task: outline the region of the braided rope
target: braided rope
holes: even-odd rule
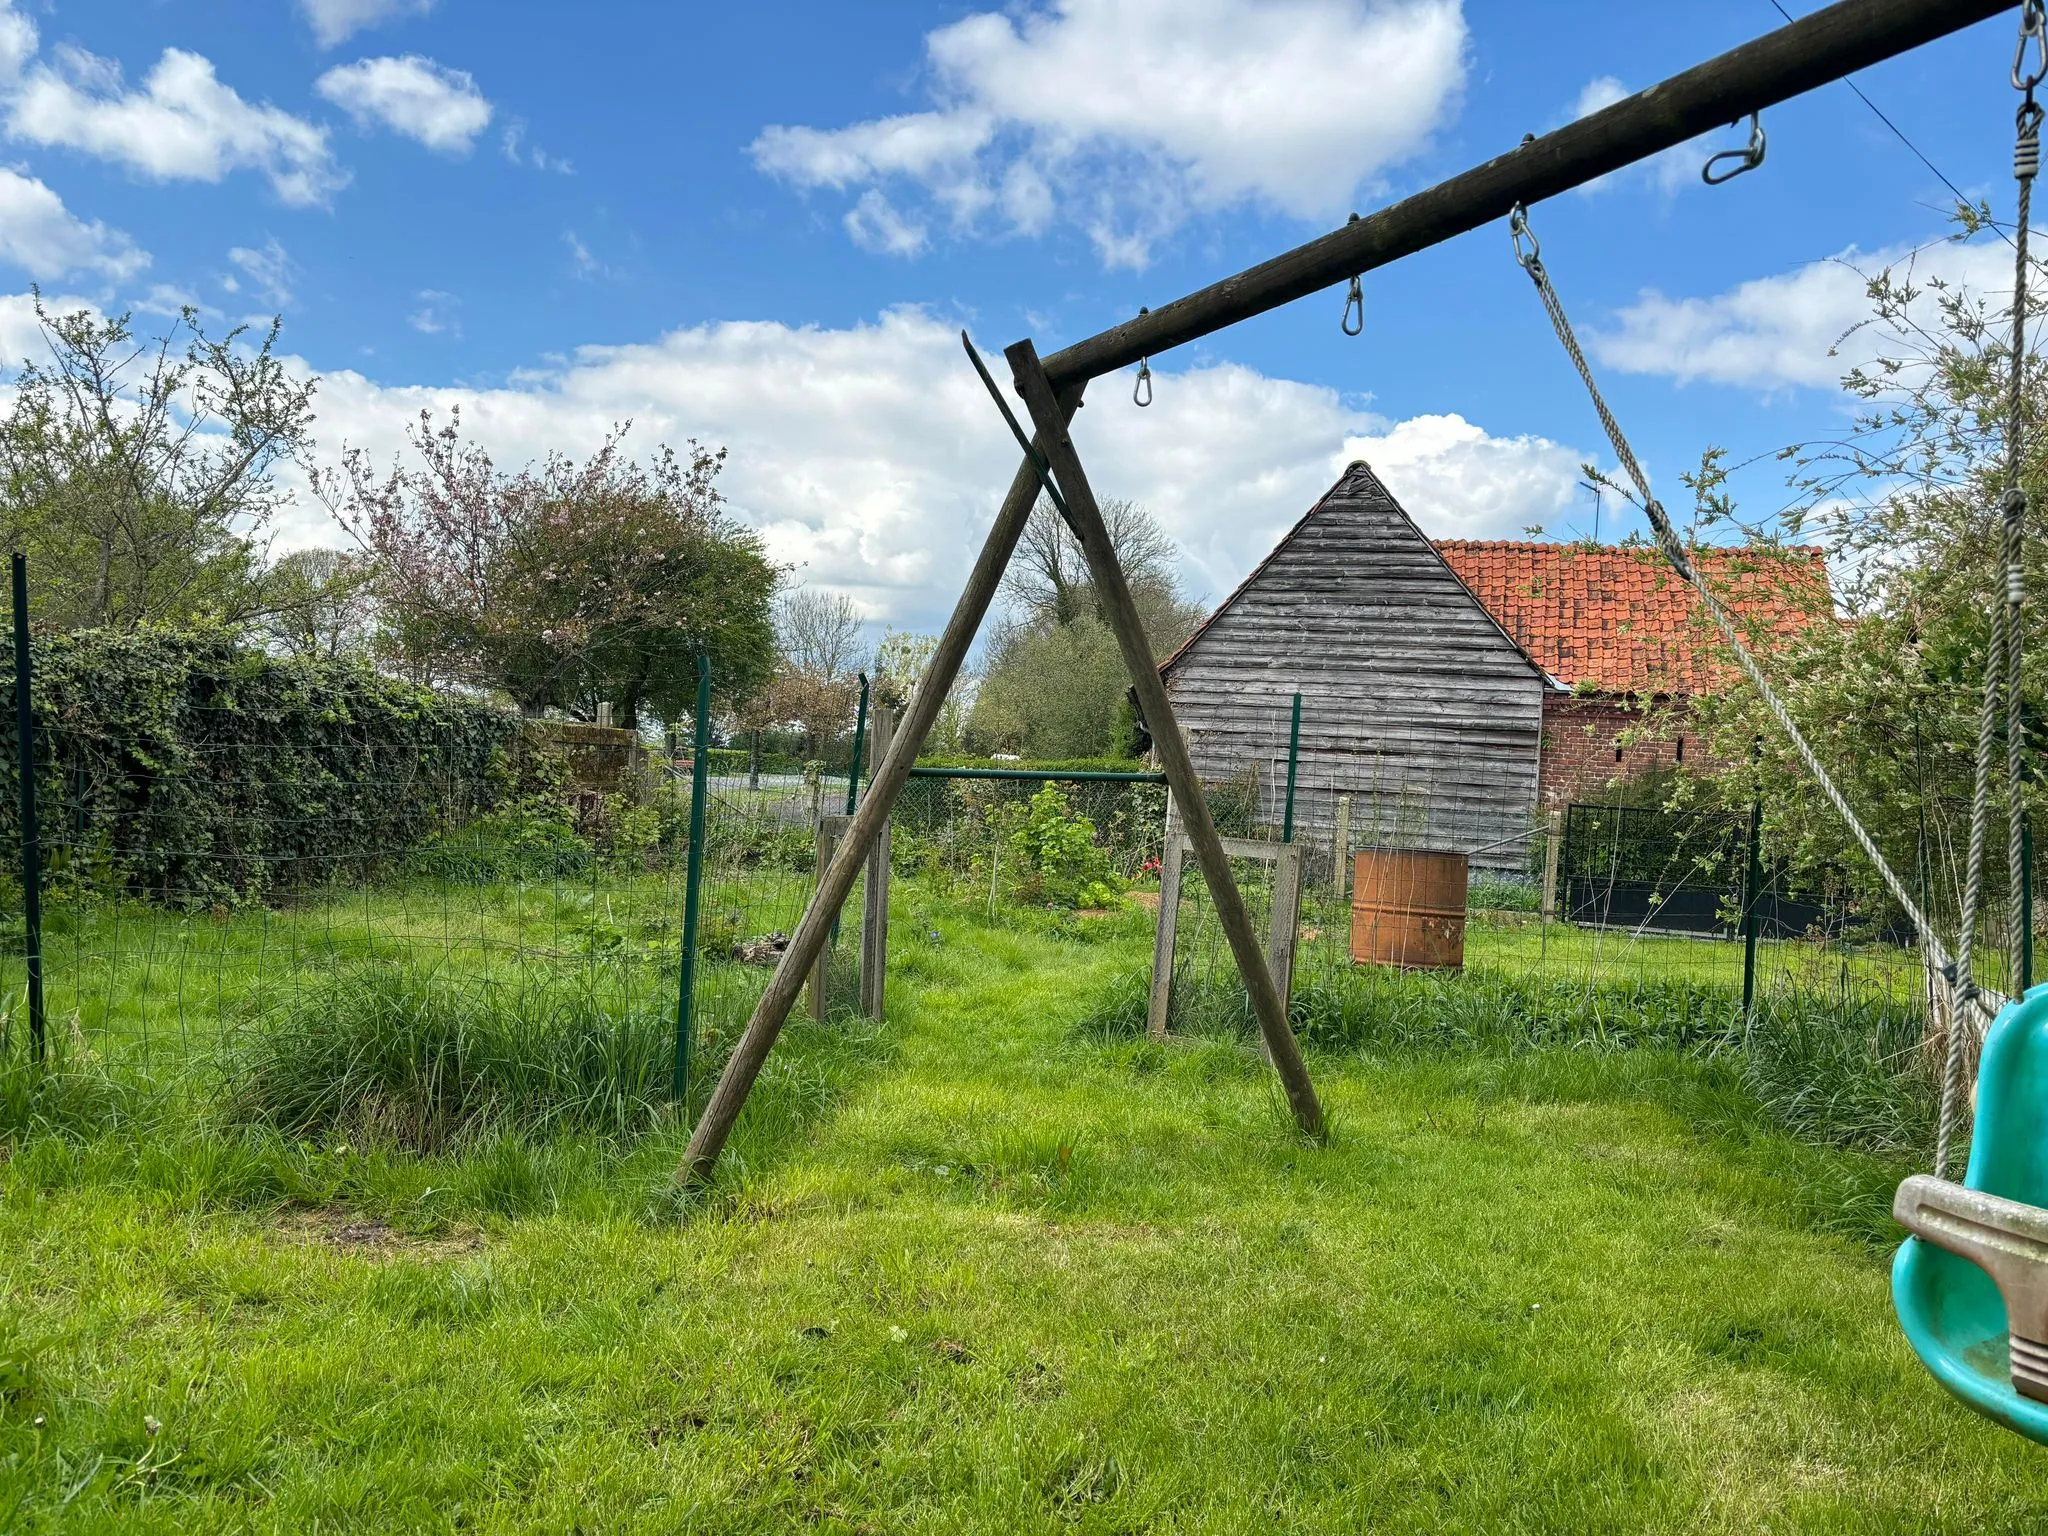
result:
[[[1959,996],[1974,1000],[1979,993],[1972,966],[1984,877],[1997,714],[2002,702],[2006,735],[2007,859],[2009,898],[2016,906],[2027,875],[2024,858],[2024,753],[2022,671],[2024,522],[2028,502],[2021,480],[2024,452],[2024,385],[2028,242],[2032,187],[2038,166],[2041,111],[2029,90],[2018,114],[2014,166],[2018,186],[2012,330],[2009,364],[2001,550],[2004,573],[2003,612],[1994,612],[1988,643],[1973,792],[1971,830],[1954,986]],[[1964,1114],[1964,1040],[1952,1021],[1947,1044],[1934,1165],[1936,1177],[1948,1177],[1956,1129]]]

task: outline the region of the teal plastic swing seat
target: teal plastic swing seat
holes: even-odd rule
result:
[[[1891,1277],[1895,1309],[1911,1345],[1932,1374],[1958,1399],[2007,1428],[2048,1446],[2048,983],[2003,1008],[1987,1032],[1978,1079],[1976,1123],[1964,1185],[1918,1175],[1901,1185],[1895,1205],[1897,1218],[1914,1233],[1896,1255]]]

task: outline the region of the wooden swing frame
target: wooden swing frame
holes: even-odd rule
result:
[[[1453,238],[1816,88],[2017,7],[2020,0],[1841,0],[1822,9],[1485,163],[1276,257],[1040,359],[1028,338],[1005,349],[1014,384],[1035,431],[920,684],[695,1127],[675,1178],[684,1185],[707,1182],[750,1092],[831,933],[833,921],[878,838],[977,635],[1041,491],[1050,492],[1079,540],[1217,911],[1296,1122],[1309,1137],[1323,1134],[1323,1113],[1240,894],[1068,426],[1090,381]]]

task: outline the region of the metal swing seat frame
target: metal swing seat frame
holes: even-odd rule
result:
[[[1842,0],[1368,216],[1041,359],[1028,339],[1004,353],[1033,431],[1028,437],[970,343],[967,349],[1025,453],[898,731],[699,1117],[675,1177],[685,1187],[706,1184],[842,905],[879,835],[978,633],[1034,505],[1048,494],[1082,547],[1136,690],[1291,1110],[1304,1134],[1323,1134],[1323,1113],[1235,883],[1068,426],[1090,381],[1137,364],[1136,404],[1150,404],[1150,358],[1311,294],[1346,284],[1345,334],[1363,330],[1362,274],[1514,214],[1526,233],[1525,208],[1748,117],[1751,146],[1714,157],[1706,179],[1716,185],[1759,164],[1765,147],[1757,113],[2016,7],[2048,68],[2039,0]],[[1987,1031],[1981,1082],[1987,1088],[1964,1184],[1946,1181],[1947,1119],[1935,1176],[1914,1176],[1899,1189],[1897,1215],[1913,1232],[1893,1271],[1899,1314],[1909,1339],[1935,1376],[1963,1401],[2025,1435],[2048,1444],[2048,987],[2006,1007]],[[1950,1018],[1952,1087],[1962,1043],[1989,999],[1968,979],[1972,909],[1958,962],[1948,961],[1919,911],[1787,716],[1729,625],[1722,625],[1745,667],[1950,976],[1959,982]],[[1525,261],[1648,507],[1657,506],[1600,397],[1537,259]],[[1699,588],[1709,616],[1726,617],[1695,575],[1658,507],[1659,543],[1679,574]]]

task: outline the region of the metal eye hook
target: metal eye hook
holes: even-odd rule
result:
[[[1518,263],[1533,274],[1541,270],[1540,245],[1529,223],[1525,206],[1518,202],[1511,211],[1510,218],[1511,241]]]
[[[2012,71],[2012,83],[2015,89],[2030,93],[2048,77],[2048,5],[2041,0],[2028,0],[2023,8]],[[2026,56],[2030,39],[2034,45],[2035,63],[2031,72],[2026,72]]]
[[[1133,393],[1134,404],[1141,408],[1148,407],[1153,403],[1153,380],[1149,364],[1149,358],[1141,357]],[[1141,305],[1140,316],[1149,314],[1149,307]]]
[[[1751,113],[1750,141],[1743,149],[1719,152],[1710,157],[1702,169],[1702,180],[1709,185],[1721,185],[1735,177],[1755,169],[1764,162],[1766,150],[1766,137],[1761,124],[1760,113]],[[1716,166],[1731,160],[1736,162],[1732,169],[1717,173]]]
[[[1356,337],[1363,332],[1365,318],[1361,276],[1355,273],[1350,280],[1341,327],[1346,336]],[[1361,218],[1355,211],[1350,214],[1347,224],[1356,224]]]

